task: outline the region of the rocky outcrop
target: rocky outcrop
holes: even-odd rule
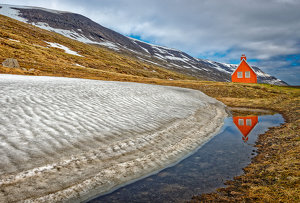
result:
[[[20,68],[20,66],[17,60],[12,58],[7,58],[6,60],[2,62],[2,64],[4,67],[13,68]]]

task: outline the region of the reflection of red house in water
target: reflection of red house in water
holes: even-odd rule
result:
[[[233,116],[233,121],[237,127],[243,135],[243,138],[242,138],[245,142],[248,141],[248,135],[256,125],[258,122],[258,116],[235,116],[234,118]]]

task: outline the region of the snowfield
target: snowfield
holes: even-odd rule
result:
[[[188,154],[215,135],[222,125],[224,119],[227,115],[223,104],[199,91],[181,88],[133,83],[102,81],[79,79],[48,77],[5,75],[0,75],[0,190],[0,202],[7,202],[24,200],[41,202],[79,201],[84,200],[96,194],[106,192],[117,186],[149,174],[177,161]]]

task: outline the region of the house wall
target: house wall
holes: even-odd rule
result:
[[[251,83],[257,83],[257,77],[253,70],[251,69],[247,63],[243,60],[235,72],[233,73],[232,78],[232,82]],[[250,71],[250,78],[245,78],[245,73],[246,71]],[[243,78],[238,78],[237,76],[238,72],[243,72]]]

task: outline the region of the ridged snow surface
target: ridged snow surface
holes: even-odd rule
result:
[[[1,152],[0,173],[11,172],[30,167],[46,160],[54,160],[71,151],[76,151],[80,148],[86,149],[95,145],[99,142],[106,142],[110,140],[118,140],[118,136],[123,135],[133,136],[148,131],[158,129],[163,123],[167,123],[175,119],[184,118],[191,114],[198,108],[204,105],[200,98],[204,95],[199,92],[176,88],[146,85],[133,83],[107,82],[88,80],[47,77],[37,77],[0,75],[0,116]],[[68,152],[63,149],[67,148]]]
[[[116,186],[143,176],[177,161],[208,140],[221,128],[226,113],[224,105],[199,91],[181,88],[133,83],[116,82],[50,77],[0,75],[0,191],[0,202],[10,202],[28,200],[59,202],[67,200],[83,200],[95,194],[107,191]]]

